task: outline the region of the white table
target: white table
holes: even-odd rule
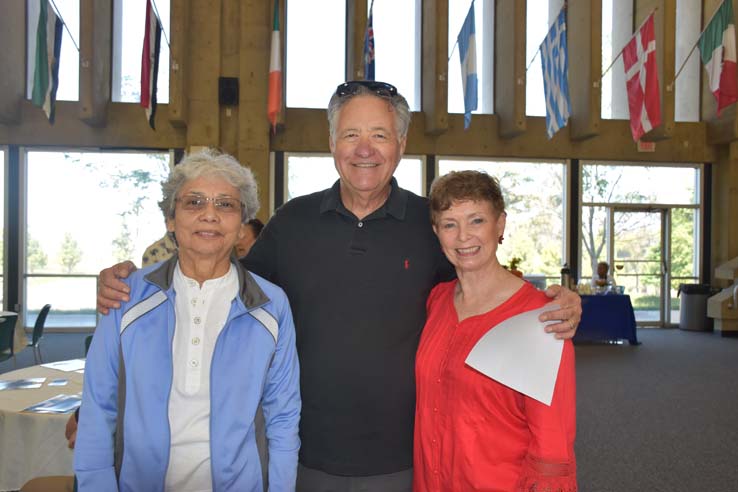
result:
[[[66,424],[70,414],[51,414],[21,413],[24,408],[60,394],[76,394],[82,391],[83,374],[75,372],[66,372],[39,366],[34,366],[0,374],[0,379],[9,380],[43,377],[48,378],[40,389],[0,390],[0,491],[17,490],[30,479],[41,476],[73,474],[73,451],[68,448],[64,433]],[[69,380],[68,385],[48,387],[48,381],[62,378]]]

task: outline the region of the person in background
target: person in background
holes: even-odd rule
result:
[[[432,223],[446,257],[455,267],[457,279],[435,286],[428,299],[426,323],[422,333],[416,360],[417,399],[415,425],[414,492],[447,491],[577,491],[574,448],[576,420],[574,349],[570,340],[565,340],[552,401],[548,406],[494,380],[464,363],[470,351],[489,330],[508,318],[543,306],[550,301],[545,294],[504,268],[497,259],[496,252],[506,224],[504,200],[497,180],[477,170],[448,173],[434,181],[429,197]]]
[[[404,153],[411,114],[406,100],[391,84],[375,81],[352,81],[339,84],[328,105],[329,146],[340,178],[331,188],[288,201],[269,221],[242,264],[285,289],[295,314],[303,404],[300,425],[301,444],[297,491],[360,490],[367,492],[396,492],[412,490],[413,436],[415,405],[414,359],[420,335],[425,319],[425,300],[435,284],[453,277],[453,269],[443,255],[430,224],[427,200],[399,187],[393,175]],[[581,300],[575,293],[557,286],[546,290],[563,307],[545,314],[544,319],[564,320],[546,328],[560,337],[572,338],[581,313]],[[118,279],[127,277],[135,266],[129,261],[101,271],[97,307],[103,314],[131,296],[126,285]]]
[[[616,284],[614,278],[609,273],[609,265],[606,261],[602,261],[597,264],[596,271],[592,278],[591,283],[591,287],[596,290],[603,290],[611,286],[615,286]]]
[[[155,263],[169,259],[176,253],[176,244],[174,239],[170,233],[166,232],[162,237],[147,247],[142,256],[142,267],[146,267]]]
[[[162,185],[163,199],[160,205],[165,214],[168,231],[176,236],[177,252],[172,258],[136,272],[129,277],[130,300],[100,320],[86,359],[83,398],[75,450],[75,471],[81,492],[119,491],[264,491],[261,451],[257,442],[262,409],[267,443],[269,488],[276,491],[294,491],[299,447],[298,428],[300,415],[299,374],[294,327],[289,304],[282,289],[243,268],[238,262],[231,262],[232,251],[242,232],[241,225],[254,217],[258,207],[256,184],[251,172],[229,155],[206,151],[186,156]]]
[[[243,237],[236,243],[235,250],[236,257],[240,258],[246,256],[264,227],[264,224],[258,218],[254,218],[242,226],[243,230]]]

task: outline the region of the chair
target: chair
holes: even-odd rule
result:
[[[14,369],[16,366],[16,360],[14,352],[14,339],[15,327],[17,319],[17,314],[11,315],[3,315],[0,319],[0,362],[13,358]]]
[[[40,341],[43,336],[43,331],[46,319],[51,307],[50,303],[43,306],[36,319],[32,334],[32,339],[28,346],[33,348],[34,354],[34,360],[36,364],[43,363],[42,356],[40,349]]]

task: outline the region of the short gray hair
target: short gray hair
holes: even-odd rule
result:
[[[186,155],[170,173],[166,180],[162,182],[162,191],[163,199],[158,203],[166,219],[174,218],[176,201],[177,196],[186,182],[204,176],[221,178],[240,191],[239,198],[243,205],[241,222],[246,223],[254,218],[259,209],[258,190],[254,176],[250,169],[243,166],[231,155],[230,155],[211,148]]]
[[[380,95],[365,86],[357,85],[355,89],[352,93],[341,96],[335,92],[331,98],[327,110],[327,115],[329,126],[329,133],[331,141],[335,143],[336,128],[341,108],[355,97],[367,95],[379,98],[387,101],[393,109],[395,116],[395,124],[398,134],[398,138],[402,139],[407,135],[411,119],[411,112],[408,104],[405,98],[399,93],[393,96],[388,97]]]

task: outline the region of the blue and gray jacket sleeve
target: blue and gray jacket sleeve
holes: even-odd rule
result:
[[[83,392],[74,457],[74,466],[79,492],[90,491],[101,492],[118,491],[118,486],[114,466],[114,435],[117,417],[117,401],[120,340],[118,329],[120,322],[121,310],[114,310],[109,315],[101,317],[86,359]]]
[[[262,404],[265,420],[269,454],[268,480],[270,492],[294,490],[296,478],[298,454],[300,444],[298,432],[301,404],[299,388],[299,368],[295,340],[295,330],[291,311],[285,295],[281,290],[278,295],[271,296],[276,308],[275,313],[279,325],[276,349],[267,377],[262,397]]]

